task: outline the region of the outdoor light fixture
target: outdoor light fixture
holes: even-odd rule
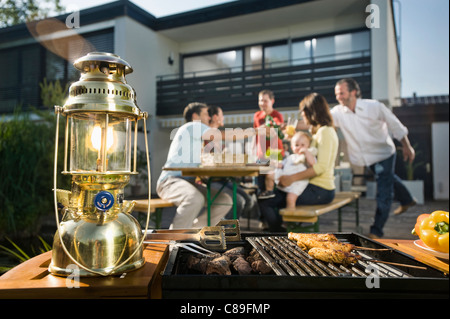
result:
[[[169,56],[168,57],[168,63],[169,65],[173,65],[174,63],[174,56],[173,52],[170,52]]]
[[[124,200],[124,187],[129,183],[131,174],[137,174],[137,143],[138,121],[142,119],[145,133],[147,113],[140,110],[136,103],[136,97],[134,89],[126,83],[125,76],[133,71],[130,65],[115,54],[94,52],[78,59],[74,64],[75,68],[81,71],[81,79],[70,86],[68,99],[63,107],[55,106],[57,116],[54,175],[54,194],[57,229],[53,242],[52,259],[49,270],[52,274],[66,276],[72,274],[74,269],[78,269],[81,276],[103,276],[122,273],[140,268],[145,262],[143,255],[143,233],[140,225],[131,214],[134,204]],[[66,117],[65,133],[64,166],[63,174],[72,175],[71,191],[57,189],[58,142],[60,114]],[[144,133],[146,147],[148,174],[148,186],[150,199],[150,175],[147,137]],[[58,208],[62,203],[63,213],[60,221]],[[150,212],[149,206],[147,216],[145,233],[148,227]],[[71,164],[68,170],[68,158]]]

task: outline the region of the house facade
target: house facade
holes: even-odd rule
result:
[[[122,0],[49,19],[62,28],[45,28],[38,22],[0,29],[0,57],[5,63],[7,77],[0,78],[0,114],[12,113],[16,104],[41,106],[39,82],[45,78],[49,81],[60,80],[63,84],[78,80],[79,74],[72,66],[73,61],[91,51],[113,52],[132,64],[134,72],[127,76],[127,81],[136,90],[138,106],[150,115],[148,126],[151,155],[152,192],[165,161],[170,143],[170,134],[173,129],[183,124],[182,111],[189,102],[197,101],[220,106],[224,109],[226,127],[251,127],[253,113],[258,110],[257,95],[261,89],[273,89],[276,98],[275,107],[286,116],[298,117],[298,102],[307,94],[314,91],[325,95],[331,105],[335,104],[334,85],[339,78],[351,76],[360,81],[363,97],[379,99],[389,107],[400,106],[400,68],[392,0],[282,0],[278,1],[256,0],[243,0],[157,19],[129,1]],[[67,22],[78,13],[79,25]]]

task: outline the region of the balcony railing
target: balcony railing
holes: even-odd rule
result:
[[[270,89],[275,93],[276,107],[296,107],[301,99],[306,95],[312,92],[316,92],[325,96],[330,103],[335,103],[334,88],[336,81],[344,77],[352,77],[359,82],[363,96],[369,98],[371,97],[371,59],[365,50],[356,57],[354,51],[351,58],[343,58],[331,61],[302,64],[295,60],[282,62],[285,66],[267,65],[258,70],[244,71],[233,69],[209,70],[215,75],[208,75],[196,73],[160,76],[157,81],[157,115],[182,115],[185,106],[189,103],[196,101],[219,106],[228,111],[257,110],[257,94],[263,89]]]

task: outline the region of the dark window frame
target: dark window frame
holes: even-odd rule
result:
[[[33,40],[33,42],[0,50],[1,53],[11,54],[17,56],[17,64],[12,72],[17,73],[17,81],[12,86],[1,85],[8,82],[8,77],[4,75],[2,84],[0,81],[0,114],[12,114],[16,108],[20,105],[22,110],[27,111],[33,107],[39,109],[43,109],[40,84],[44,78],[48,78],[47,61],[47,56],[48,52],[52,53],[39,43]],[[24,91],[23,66],[22,60],[24,52],[28,50],[37,48],[37,55],[33,62],[38,69],[37,74],[34,78],[31,85],[35,88],[37,92],[31,96],[23,92]],[[104,29],[90,32],[81,35],[90,42],[90,38],[105,35],[111,37],[103,43],[102,40],[102,46],[107,46],[109,52],[114,53],[114,27]],[[60,82],[62,87],[74,81],[74,79],[69,79],[70,69],[72,63],[62,58],[64,75]],[[3,107],[8,101],[12,101]],[[101,49],[96,51],[105,51]]]
[[[184,59],[197,56],[201,56],[205,55],[216,54],[229,51],[238,50],[242,50],[243,62],[242,66],[244,69],[247,64],[245,60],[245,49],[249,47],[256,46],[262,46],[262,58],[261,69],[265,69],[265,48],[270,47],[281,45],[289,45],[289,41],[291,44],[308,40],[316,39],[345,34],[352,33],[356,33],[366,31],[369,33],[369,40],[371,36],[371,31],[364,27],[362,28],[356,28],[344,30],[336,32],[331,32],[289,39],[283,39],[265,42],[254,43],[242,46],[236,46],[224,47],[224,48],[184,54],[180,54],[180,70],[179,75],[182,76],[184,75]]]

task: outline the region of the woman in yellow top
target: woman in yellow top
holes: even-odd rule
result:
[[[338,149],[338,139],[328,104],[323,96],[316,93],[311,93],[300,102],[300,110],[307,125],[311,126],[311,131],[313,135],[313,141],[311,146],[316,147],[318,151],[316,164],[301,172],[291,175],[287,175],[281,176],[279,184],[283,186],[288,186],[294,182],[300,180],[309,179],[309,183],[307,187],[297,199],[296,205],[305,205],[326,204],[332,201],[335,195],[334,174],[334,167]],[[282,232],[286,231],[282,226],[282,219],[277,210],[286,207],[286,193],[277,189],[275,192],[275,197],[259,201],[259,206],[263,220],[267,223],[271,232]]]

